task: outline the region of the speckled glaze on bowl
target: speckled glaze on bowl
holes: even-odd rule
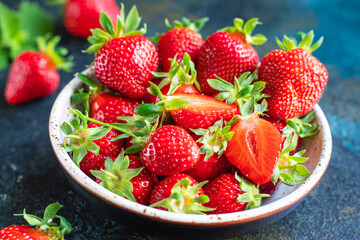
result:
[[[60,129],[60,125],[73,117],[68,111],[70,105],[70,98],[75,89],[81,88],[82,82],[76,78],[69,82],[59,94],[52,108],[49,121],[49,131],[51,143],[55,153],[70,182],[77,191],[88,200],[97,206],[100,212],[116,221],[137,231],[152,235],[158,235],[172,239],[196,238],[200,239],[207,238],[215,239],[219,238],[239,236],[244,233],[251,232],[274,222],[292,211],[298,204],[313,188],[319,181],[325,172],[330,160],[332,147],[332,141],[330,129],[326,118],[320,107],[316,105],[314,109],[316,113],[316,120],[320,126],[320,132],[315,136],[303,140],[301,148],[307,149],[306,156],[310,158],[305,165],[312,174],[305,183],[295,187],[288,187],[282,184],[271,198],[265,199],[261,207],[241,212],[216,215],[201,215],[177,214],[152,208],[130,201],[103,188],[82,172],[75,164],[61,145],[64,136]],[[88,69],[83,72],[90,76],[94,76],[92,69]]]

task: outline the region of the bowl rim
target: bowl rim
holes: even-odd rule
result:
[[[52,107],[49,119],[49,133],[51,145],[60,164],[69,176],[79,185],[87,191],[111,205],[143,217],[154,220],[174,224],[197,226],[222,226],[239,224],[249,222],[266,218],[282,211],[290,207],[298,202],[308,194],[319,181],[325,172],[330,161],[332,148],[332,139],[329,125],[325,115],[317,103],[314,107],[319,124],[322,132],[322,148],[319,160],[309,178],[292,192],[281,198],[260,207],[240,212],[220,214],[199,215],[189,214],[178,214],[149,207],[126,199],[102,187],[81,171],[72,160],[65,150],[61,145],[61,133],[60,127],[61,123],[58,122],[57,116],[64,113],[60,111],[63,99],[69,92],[73,92],[74,88],[82,82],[76,76],[63,88],[57,97]],[[92,69],[87,69],[82,73],[87,74],[91,74]]]

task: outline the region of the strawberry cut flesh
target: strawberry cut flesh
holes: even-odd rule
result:
[[[243,120],[234,125],[231,129],[234,133],[232,139],[228,142],[228,146],[225,152],[227,159],[237,168],[238,168],[243,175],[251,180],[256,184],[263,184],[270,181],[280,153],[281,140],[281,136],[278,130],[270,123],[265,120],[258,118],[252,118],[247,120]]]

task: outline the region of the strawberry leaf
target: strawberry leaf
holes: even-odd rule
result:
[[[146,117],[157,117],[157,116],[161,115],[162,111],[163,111],[163,107],[161,106],[156,105],[152,104],[144,103],[143,104],[139,104],[134,110],[135,113],[141,116]]]
[[[137,9],[136,6],[133,6],[129,12],[126,18],[125,23],[125,31],[126,33],[135,31],[139,26],[141,21],[141,17],[139,17],[139,14]]]

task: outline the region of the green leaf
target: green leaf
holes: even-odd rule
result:
[[[42,223],[42,219],[38,217],[33,215],[28,214],[27,215],[25,210],[24,208],[23,214],[22,214],[24,218],[28,223],[29,225],[34,226],[40,226]]]
[[[106,174],[102,171],[100,171],[90,170],[90,172],[93,176],[102,180],[105,180],[106,176]]]
[[[52,17],[48,13],[41,9],[39,5],[25,1],[20,3],[19,10],[19,23],[20,31],[25,33],[26,37],[26,42],[31,42],[32,46],[36,44],[35,40],[38,36],[42,36],[48,33],[53,32],[54,28],[52,22]]]
[[[87,150],[91,152],[95,155],[97,156],[99,153],[100,147],[92,141],[88,141],[86,145],[86,150]]]
[[[62,236],[71,232],[72,228],[71,224],[63,217],[58,215],[54,216],[59,219],[60,219],[60,221],[59,225],[60,231],[61,236]]]
[[[152,104],[144,103],[139,105],[135,108],[134,112],[139,115],[145,117],[154,117],[159,116],[162,112],[163,107]]]
[[[139,17],[138,11],[136,7],[137,6],[133,6],[129,12],[126,18],[125,23],[125,33],[127,33],[135,31],[139,26],[141,21],[141,17]]]
[[[168,110],[178,109],[183,107],[187,105],[189,102],[189,101],[184,99],[178,98],[173,98],[169,101],[166,101],[165,104],[165,109]]]
[[[60,129],[65,133],[63,134],[69,135],[73,133],[73,129],[72,128],[68,123],[64,122],[60,127]]]
[[[74,75],[81,80],[83,82],[89,86],[94,88],[99,87],[99,84],[97,83],[93,80],[84,74],[82,73],[78,73]]]
[[[101,127],[91,128],[87,129],[87,130],[89,134],[88,140],[96,140],[105,137],[111,130],[111,128],[108,128],[103,126]]]
[[[130,147],[125,150],[125,154],[132,154],[137,153],[143,150],[142,149],[141,147]]]
[[[74,149],[73,156],[73,158],[72,158],[76,165],[79,166],[80,163],[87,153],[86,149],[82,148],[78,149]]]
[[[101,12],[100,17],[100,23],[104,30],[107,32],[112,36],[114,36],[115,32],[114,31],[114,27],[112,22],[108,16],[105,14],[107,13]]]
[[[9,65],[9,56],[10,58],[8,50],[0,47],[0,67],[0,71],[8,67]],[[1,47],[1,37],[0,39],[0,45]]]
[[[48,205],[45,210],[44,212],[43,221],[42,219],[42,224],[46,224],[50,219],[54,218],[56,214],[62,207],[63,206],[57,203],[53,203],[49,205]]]

